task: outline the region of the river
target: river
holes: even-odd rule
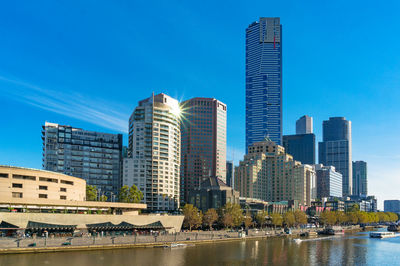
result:
[[[249,240],[204,244],[182,248],[171,249],[167,248],[141,248],[98,251],[66,252],[35,254],[0,255],[0,266],[6,265],[25,266],[41,266],[45,265],[72,266],[92,265],[96,266],[131,265],[169,265],[173,266],[190,265],[381,265],[400,265],[400,237],[383,239],[370,239],[367,232],[322,238],[310,239],[298,243],[288,238],[274,238],[255,240]]]

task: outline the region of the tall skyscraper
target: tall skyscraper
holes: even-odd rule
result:
[[[151,211],[169,211],[179,209],[180,191],[179,192],[180,163],[180,140],[181,136],[180,127],[180,110],[178,100],[161,93],[140,101],[129,119],[129,142],[128,153],[130,158],[124,159],[123,183],[127,185],[135,184],[144,194],[143,202],[147,204],[147,208]]]
[[[182,201],[188,202],[189,191],[200,186],[203,180],[209,177],[218,177],[225,182],[226,180],[226,137],[227,107],[224,103],[212,98],[194,98],[181,103],[181,108],[183,113],[181,125],[182,138],[181,139],[181,185]]]
[[[325,197],[342,197],[342,174],[336,172],[335,167],[331,166],[323,166],[322,164],[318,164],[314,166],[316,172],[317,194],[317,199],[321,199]]]
[[[350,196],[352,193],[352,151],[351,128],[351,121],[346,120],[344,117],[332,117],[327,121],[323,121],[323,142],[319,142],[319,162],[327,166],[335,166],[336,170],[341,173],[343,177],[342,188],[342,192],[343,196]]]
[[[233,178],[234,169],[233,165],[233,161],[227,161],[226,164],[226,183],[228,186],[233,188],[233,183],[234,179]]]
[[[256,142],[263,141],[266,136],[280,146],[282,142],[282,33],[282,27],[280,23],[280,18],[260,18],[258,22],[251,23],[246,30],[246,128],[246,149]]]
[[[69,126],[46,122],[42,128],[43,152],[43,169],[58,172],[82,178],[86,180],[87,184],[96,186],[100,193],[106,195],[109,200],[118,195],[121,183],[122,145],[122,134],[111,134],[91,131],[87,131],[82,129]]]
[[[283,145],[285,150],[288,154],[292,155],[294,160],[299,161],[303,164],[315,165],[315,135],[311,132],[313,132],[312,121],[312,117],[305,115],[296,121],[296,135],[287,135],[283,136]]]
[[[304,115],[296,121],[296,134],[308,134],[313,133],[313,118],[306,115]]]
[[[353,171],[353,195],[358,196],[362,196],[366,197],[368,193],[367,186],[367,163],[363,161],[356,161],[352,163]]]

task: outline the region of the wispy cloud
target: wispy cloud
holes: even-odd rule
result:
[[[91,97],[87,97],[76,92],[63,92],[42,88],[38,86],[21,81],[15,80],[0,76],[0,89],[3,95],[7,95],[17,101],[45,110],[91,123],[102,127],[125,133],[128,131],[128,124],[129,112],[119,111],[126,108],[113,103]]]

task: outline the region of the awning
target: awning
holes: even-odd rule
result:
[[[76,225],[68,225],[52,224],[37,222],[29,221],[27,226],[26,229],[35,230],[76,230],[74,229],[78,226]]]
[[[163,225],[162,225],[160,221],[158,221],[153,223],[145,225],[136,225],[125,222],[122,222],[118,224],[114,224],[110,222],[93,224],[88,224],[86,225],[88,229],[93,230],[101,231],[102,230],[123,230],[142,229],[146,229],[161,230],[165,229]]]
[[[4,221],[3,220],[0,224],[0,229],[5,230],[16,229],[20,228],[19,227]]]

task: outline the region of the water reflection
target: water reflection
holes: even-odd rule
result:
[[[379,240],[368,238],[364,235],[348,236],[306,241],[298,243],[287,238],[273,238],[265,240],[247,240],[214,244],[205,244],[192,247],[173,249],[153,248],[124,249],[103,251],[54,253],[42,254],[7,255],[0,256],[0,265],[37,266],[47,265],[70,266],[93,265],[99,266],[126,265],[171,265],[175,266],[186,265],[358,265],[397,264],[400,260],[400,238]]]

